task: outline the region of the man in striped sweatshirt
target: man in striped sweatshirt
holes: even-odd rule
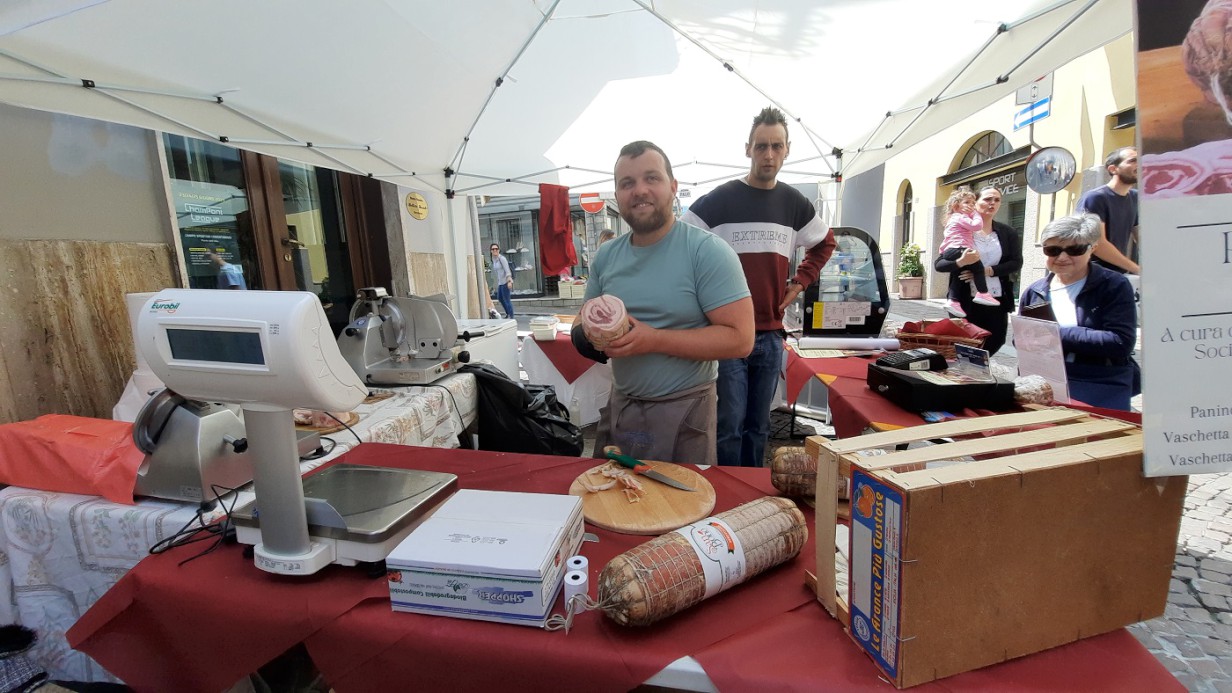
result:
[[[786,118],[778,108],[766,107],[754,119],[745,148],[751,163],[748,176],[724,184],[692,203],[681,221],[706,229],[721,237],[737,251],[753,298],[756,335],[753,349],[748,357],[720,361],[717,388],[717,456],[720,465],[762,467],[768,435],[771,403],[780,373],[784,337],[782,321],[785,310],[809,284],[813,283],[837,246],[829,227],[820,219],[812,203],[796,189],[776,179],[790,151]],[[788,272],[797,247],[806,248],[803,260],[793,273]]]

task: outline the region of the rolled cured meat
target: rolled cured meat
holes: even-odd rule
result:
[[[1201,144],[1182,151],[1143,155],[1141,172],[1140,187],[1144,197],[1177,197],[1187,195],[1205,195],[1226,193],[1232,190],[1232,141],[1221,140]]]
[[[1171,152],[1158,155],[1143,155],[1142,160],[1142,194],[1147,197],[1174,197],[1188,194],[1201,184],[1210,173],[1207,163],[1199,156],[1194,156],[1192,152]]]
[[[591,299],[583,304],[579,313],[582,320],[586,337],[596,349],[603,350],[612,341],[627,333],[630,328],[630,324],[623,301],[616,296],[604,294]]]
[[[818,461],[816,457],[808,454],[805,447],[795,446],[783,446],[775,451],[771,464],[771,484],[785,496],[812,499],[816,491],[816,476]],[[849,494],[844,479],[840,473],[837,485],[837,499],[846,500]]]
[[[645,626],[682,611],[721,591],[728,589],[793,558],[799,553],[808,536],[807,520],[792,500],[766,496],[650,540],[615,557],[601,571],[598,580],[598,603],[607,616],[620,625]]]

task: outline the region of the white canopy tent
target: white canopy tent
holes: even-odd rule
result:
[[[0,102],[215,140],[283,158],[461,194],[528,194],[541,181],[590,190],[611,189],[610,170],[619,146],[634,139],[652,139],[668,152],[684,185],[702,185],[738,175],[747,168],[742,146],[752,115],[769,103],[791,115],[793,150],[784,178],[811,181],[867,168],[1023,84],[1129,30],[1130,0],[929,0],[489,0],[466,2],[430,0],[218,0],[208,3],[169,3],[158,0],[8,0],[0,5]],[[955,79],[951,75],[982,47],[986,50]],[[925,109],[909,107],[939,95],[942,101]],[[920,102],[906,98],[933,80]],[[835,160],[836,147],[849,150],[845,162]],[[995,87],[968,94],[972,87],[991,81]]]
[[[930,84],[895,110],[886,113],[881,123],[862,140],[848,144],[844,174],[852,176],[877,166],[895,154],[929,137],[1071,61],[1129,32],[1133,27],[1133,3],[1129,0],[1081,0],[1047,5],[999,28],[982,46],[967,59],[943,73]]]

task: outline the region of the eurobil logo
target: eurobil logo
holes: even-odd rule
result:
[[[507,591],[501,587],[475,589],[475,593],[478,598],[483,601],[494,604],[521,604],[533,596],[533,591]]]
[[[150,311],[155,311],[169,313],[175,313],[179,308],[181,304],[178,302],[155,298],[150,306]]]

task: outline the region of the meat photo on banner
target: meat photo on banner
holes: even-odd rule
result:
[[[1140,141],[1139,211],[1142,275],[1143,424],[1146,441],[1145,472],[1150,477],[1232,470],[1232,178],[1232,0],[1138,0],[1138,133]]]

